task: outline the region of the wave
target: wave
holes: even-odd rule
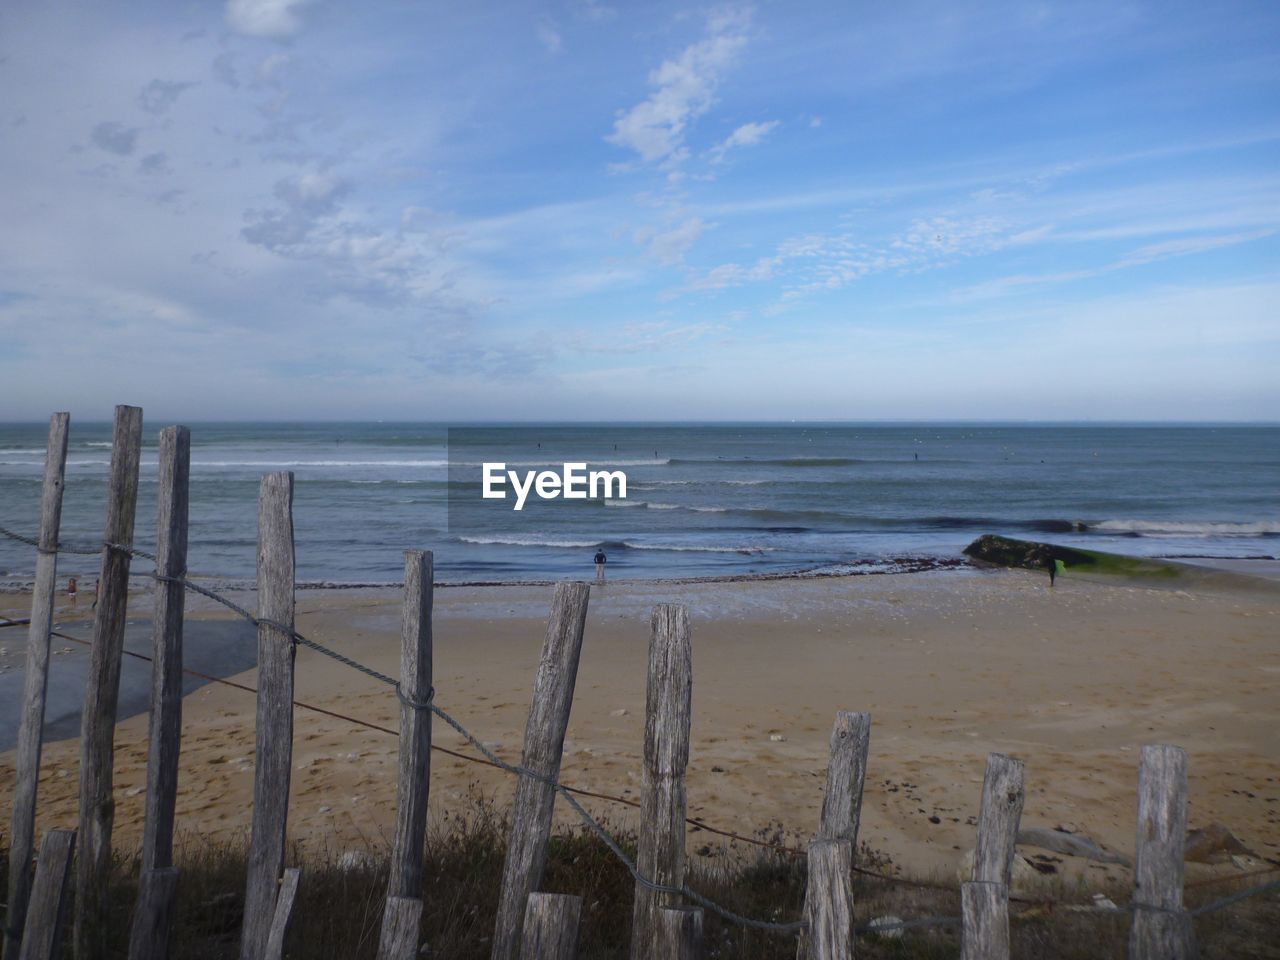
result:
[[[1242,538],[1280,536],[1280,521],[1228,522],[1194,522],[1127,519],[1115,519],[1085,525],[1089,531],[1094,531],[1144,537],[1192,537],[1196,538],[1225,537]]]
[[[715,506],[687,505],[648,501],[636,499],[602,499],[598,500],[603,506],[615,508],[629,507],[663,511],[672,510],[687,510],[692,512],[715,513],[728,513],[732,508]]]
[[[751,486],[772,484],[780,481],[765,479],[744,480],[709,478],[696,480],[690,479],[681,480],[669,479],[647,479],[629,483],[629,489],[650,489],[673,486],[689,486],[693,485],[704,486],[718,484],[740,486]]]
[[[481,545],[498,545],[570,548],[593,548],[601,546],[601,541],[581,541],[559,540],[531,537],[479,537],[459,536],[459,542]]]
[[[763,465],[805,467],[840,466],[855,465],[868,462],[859,458],[836,457],[801,457],[779,458],[727,457],[715,458],[674,458],[668,461],[672,464],[711,464],[734,465]]]
[[[234,460],[214,461],[192,460],[192,468],[203,467],[447,467],[450,461],[443,459],[435,459],[419,460]]]
[[[765,553],[768,548],[756,546],[705,544],[643,543],[629,540],[615,541],[586,541],[564,540],[533,536],[527,537],[508,537],[460,536],[458,541],[472,544],[583,549],[588,548],[599,548],[608,551],[621,552],[627,550],[652,551],[730,553],[745,555],[756,555]]]
[[[744,555],[758,555],[767,552],[769,548],[758,546],[702,545],[660,544],[647,544],[628,541],[623,541],[621,545],[627,549],[638,550],[651,550],[675,552],[696,552],[729,553]]]

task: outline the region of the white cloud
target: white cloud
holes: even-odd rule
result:
[[[646,247],[649,254],[662,263],[670,265],[681,261],[708,225],[698,217],[691,217],[670,229],[659,232],[649,228],[637,230],[634,235],[635,240]]]
[[[723,142],[712,149],[711,156],[713,162],[721,162],[729,150],[736,148],[752,146],[759,144],[771,132],[780,125],[778,120],[765,122],[750,122],[737,127]]]
[[[299,11],[311,0],[228,0],[225,13],[228,25],[235,31],[250,36],[272,38],[284,38],[296,33],[302,26]]]
[[[678,58],[664,62],[649,75],[649,82],[654,89],[647,99],[618,115],[608,142],[635,151],[643,162],[677,167],[686,157],[685,134],[689,124],[707,112],[714,103],[716,90],[723,76],[732,65],[745,45],[749,14],[740,10],[717,11],[708,18],[707,38],[686,48]]]
[[[1154,262],[1172,257],[1194,254],[1257,240],[1274,234],[1276,230],[1265,230],[1223,235],[1180,238],[1144,246],[1124,257],[1117,267],[1134,266]]]
[[[561,53],[563,46],[562,37],[553,24],[546,20],[542,20],[537,24],[536,31],[537,38],[549,54],[554,55]]]

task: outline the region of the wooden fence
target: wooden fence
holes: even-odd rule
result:
[[[116,412],[101,580],[81,737],[81,787],[78,831],[52,828],[34,854],[34,829],[68,423],[68,414],[55,414],[50,425],[34,587],[13,811],[5,958],[44,960],[59,956],[67,891],[75,862],[74,942],[77,960],[101,960],[114,809],[112,751],[131,556],[144,554],[131,548],[142,430],[141,409],[120,406]],[[292,747],[294,664],[293,474],[272,472],[262,479],[259,503],[257,753],[240,956],[244,960],[275,960],[283,954],[301,870],[284,866]],[[555,589],[519,766],[517,783],[491,952],[492,960],[575,957],[581,900],[540,890],[586,619],[589,586],[564,582]],[[631,958],[700,958],[704,907],[737,919],[685,887],[685,828],[693,649],[688,613],[682,606],[660,605],[652,616]],[[166,958],[179,872],[171,857],[181,740],[181,684],[190,438],[185,427],[169,427],[160,434],[158,533],[155,561],[153,685],[141,873],[129,940],[130,960]],[[409,550],[405,555],[400,698],[400,752],[395,834],[378,953],[380,960],[419,957],[423,862],[433,713],[451,721],[432,701],[432,554]],[[835,717],[821,818],[807,854],[808,876],[803,923],[755,925],[798,936],[799,960],[834,960],[853,956],[855,939],[852,879],[870,737],[870,715],[843,711]],[[1145,746],[1140,762],[1136,862],[1129,953],[1133,960],[1180,960],[1196,953],[1190,918],[1182,905],[1187,789],[1187,756],[1174,746]],[[1024,794],[1023,764],[992,753],[983,784],[972,879],[962,885],[962,957],[1001,960],[1009,957],[1009,884]]]

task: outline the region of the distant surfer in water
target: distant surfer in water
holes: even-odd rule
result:
[[[596,576],[597,581],[603,581],[605,578],[605,566],[607,562],[607,557],[602,549],[598,549],[594,557]]]

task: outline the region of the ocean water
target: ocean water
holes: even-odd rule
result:
[[[257,491],[262,473],[293,470],[298,580],[305,582],[372,583],[398,580],[405,548],[432,549],[440,581],[500,581],[591,576],[594,550],[606,549],[611,576],[650,578],[899,569],[957,556],[979,534],[994,533],[1142,555],[1169,557],[1275,558],[1280,551],[1280,426],[997,425],[993,424],[557,425],[457,428],[408,423],[193,423],[189,570],[196,575],[238,581],[254,577]],[[477,511],[479,463],[500,460],[521,471],[575,460],[627,473],[626,500],[546,501],[517,514],[505,503]],[[110,451],[110,424],[72,422],[62,529],[64,543],[89,544],[101,539]],[[0,526],[36,535],[46,424],[0,424]],[[157,424],[146,424],[136,543],[145,549],[154,544]],[[31,579],[34,549],[0,537],[0,584]],[[59,573],[93,578],[98,558],[63,556]]]

